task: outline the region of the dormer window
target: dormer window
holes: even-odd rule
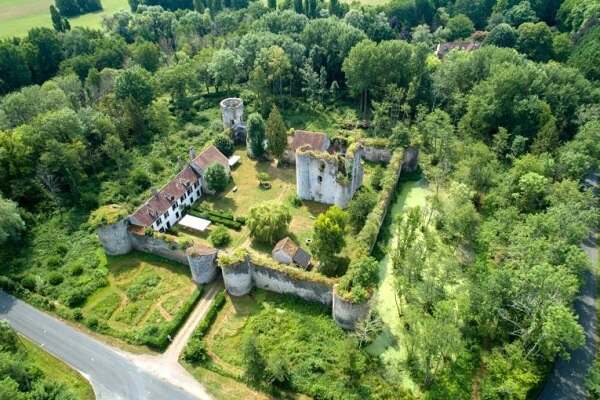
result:
[[[172,210],[175,210],[177,206],[177,202],[175,202],[172,206]]]

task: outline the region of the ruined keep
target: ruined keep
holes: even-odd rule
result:
[[[297,194],[299,198],[329,204],[334,204],[343,208],[347,206],[354,194],[362,184],[363,176],[363,168],[361,163],[362,149],[361,145],[356,145],[344,153],[334,153],[315,151],[306,145],[296,150],[296,172]]]
[[[239,98],[226,98],[220,102],[220,108],[221,108],[223,124],[225,129],[231,129],[234,141],[239,144],[245,143],[246,130],[243,119],[244,113],[244,107],[243,100]]]
[[[113,224],[110,224],[98,227],[97,231],[100,242],[108,255],[123,255],[129,253],[133,248],[133,244],[130,238],[128,230],[129,223],[128,219],[123,219]]]

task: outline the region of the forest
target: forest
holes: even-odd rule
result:
[[[596,0],[393,0],[377,5],[317,0],[129,0],[130,10],[104,17],[102,30],[68,26],[69,12],[53,17],[54,29],[32,27],[26,36],[0,39],[0,260],[0,286],[45,309],[64,304],[67,319],[81,320],[81,307],[99,287],[107,286],[107,269],[88,217],[97,207],[117,203],[132,211],[180,169],[189,149],[225,139],[218,104],[223,97],[240,96],[258,127],[277,109],[286,128],[303,129],[310,127],[348,138],[385,139],[391,148],[418,148],[421,173],[431,189],[425,205],[404,210],[390,225],[398,244],[377,249],[392,260],[398,312],[404,322],[403,361],[381,359],[362,351],[373,339],[378,316],[373,314],[350,344],[360,350],[360,362],[383,371],[378,390],[352,379],[369,368],[352,364],[341,371],[360,398],[395,398],[388,386],[407,375],[414,384],[401,388],[406,398],[469,399],[475,390],[481,400],[534,398],[557,358],[584,344],[584,334],[572,306],[590,262],[579,246],[600,224],[599,201],[583,181],[600,166],[600,3]],[[22,392],[25,399],[53,399],[50,388],[43,393],[42,383],[25,388],[14,373],[1,369],[0,393]],[[349,387],[313,390],[296,370],[293,383],[281,381],[282,387],[326,399],[344,398]],[[366,193],[350,205],[348,231],[363,223],[374,202]],[[587,379],[590,398],[600,398],[600,363],[596,363]],[[263,139],[255,141],[264,159],[270,156]],[[253,319],[252,326],[271,326]],[[254,343],[254,358],[262,345]]]

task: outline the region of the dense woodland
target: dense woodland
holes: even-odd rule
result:
[[[223,132],[217,102],[226,95],[240,95],[260,126],[277,105],[289,125],[299,129],[314,110],[335,116],[339,133],[389,139],[394,147],[419,146],[422,172],[434,190],[426,209],[413,209],[399,217],[397,247],[392,252],[401,312],[407,319],[409,358],[406,367],[426,399],[471,398],[473,380],[477,379],[481,399],[524,399],[536,392],[556,357],[583,343],[584,335],[571,308],[588,260],[579,245],[600,222],[597,201],[582,184],[585,176],[600,166],[600,5],[597,0],[392,0],[380,7],[313,0],[256,1],[234,0],[130,0],[131,12],[120,12],[104,19],[102,31],[68,27],[63,17],[56,18],[55,29],[32,28],[26,36],[0,40],[0,201],[0,247],[2,284],[5,289],[17,284],[68,303],[75,292],[78,306],[98,283],[90,281],[62,297],[45,278],[32,282],[30,267],[49,274],[64,262],[93,270],[96,245],[86,220],[91,211],[110,202],[138,206],[153,186],[160,185],[180,167],[190,145],[200,147]],[[477,42],[482,47],[472,51],[452,51],[441,59],[434,54],[437,44],[462,40]],[[351,224],[362,223],[373,202],[365,193],[349,209]],[[65,241],[58,249],[48,243],[53,234]],[[8,377],[0,382],[1,390],[15,390]],[[76,253],[84,247],[91,257],[83,262]],[[598,372],[592,374],[591,388],[600,386]],[[332,389],[321,398],[343,398]]]

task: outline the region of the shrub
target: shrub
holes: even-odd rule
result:
[[[64,243],[63,245],[62,243],[58,245],[56,249],[56,252],[59,256],[64,257],[68,252],[68,248]]]
[[[231,238],[229,234],[226,229],[222,226],[218,226],[210,233],[209,238],[210,242],[216,247],[223,247],[227,246],[230,242]]]
[[[375,205],[377,201],[377,197],[374,192],[367,188],[362,188],[354,197],[348,205],[347,211],[349,215],[349,221],[351,226],[356,234],[364,225],[368,215]]]
[[[76,308],[73,310],[72,317],[75,321],[79,321],[83,320],[83,313],[81,309],[82,308]]]
[[[289,205],[295,208],[298,208],[302,206],[302,202],[300,198],[297,194],[293,194],[288,197],[287,201]]]
[[[64,278],[63,277],[59,272],[52,272],[49,276],[48,281],[51,285],[56,286],[62,283]]]
[[[184,358],[186,362],[193,363],[200,363],[206,361],[208,357],[207,354],[206,349],[203,342],[199,340],[192,339],[188,344],[184,352]]]
[[[77,262],[73,264],[72,264],[70,268],[70,272],[72,276],[78,276],[82,274],[84,270],[83,264],[82,266],[81,263]]]
[[[95,330],[98,328],[99,322],[97,318],[95,317],[90,317],[85,320],[85,325],[90,328],[90,329]]]
[[[377,284],[378,266],[377,260],[371,257],[363,257],[351,262],[345,275],[341,278],[337,288],[337,293],[342,297],[349,301],[357,303],[367,300],[373,287]]]
[[[81,289],[77,288],[73,289],[72,289],[66,294],[65,303],[68,307],[72,308],[80,306],[85,302],[87,298],[87,294]]]
[[[37,286],[37,280],[34,276],[30,275],[25,275],[21,280],[21,285],[25,288],[31,291],[35,291]]]
[[[216,148],[217,147],[226,157],[230,157],[233,154],[234,150],[234,144],[232,140],[228,136],[224,134],[219,134],[221,135],[216,136],[213,142]]]
[[[46,264],[47,268],[51,269],[55,269],[59,267],[60,267],[62,261],[60,256],[54,255],[55,256],[50,256],[46,258]]]
[[[384,175],[384,169],[382,166],[378,165],[379,166],[375,167],[371,176],[370,183],[371,188],[372,188],[376,191],[378,191],[382,189],[382,182]]]

